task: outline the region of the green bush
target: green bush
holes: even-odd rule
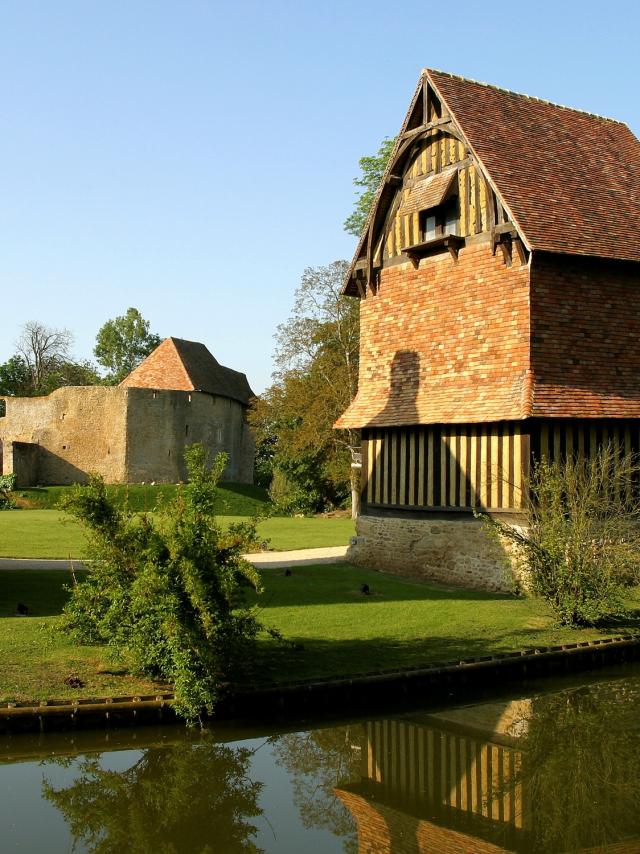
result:
[[[8,492],[14,491],[16,486],[16,474],[7,474],[5,475],[0,475],[0,490]]]
[[[619,615],[624,611],[625,588],[640,582],[640,499],[638,493],[640,478],[639,459],[634,455],[621,456],[610,447],[605,447],[586,460],[571,459],[551,462],[545,459],[535,465],[527,489],[526,520],[522,527],[514,527],[494,519],[489,521],[495,531],[521,548],[528,569],[532,591],[550,603],[562,624],[576,626],[596,624],[606,618]]]
[[[254,610],[242,607],[240,581],[260,591],[260,578],[255,568],[241,557],[256,542],[255,521],[233,525],[223,532],[214,517],[217,484],[226,463],[226,455],[218,455],[211,469],[207,468],[205,452],[201,445],[193,445],[185,452],[189,481],[155,515],[135,515],[109,497],[102,479],[93,475],[87,487],[78,487],[62,501],[65,509],[88,528],[92,569],[85,580],[73,585],[63,624],[83,643],[106,643],[117,657],[125,660],[132,670],[170,681],[174,686],[178,711],[189,719],[198,718],[203,710],[211,713],[223,683],[246,671],[252,659],[252,647],[260,627]]]

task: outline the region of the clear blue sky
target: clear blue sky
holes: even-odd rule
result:
[[[222,2],[115,0],[1,0],[0,9],[0,281],[2,297],[1,362],[10,356],[22,323],[33,318],[74,332],[78,358],[90,358],[96,332],[103,322],[135,305],[156,332],[205,342],[221,362],[246,372],[257,392],[269,383],[274,330],[289,314],[294,291],[304,268],[352,256],[355,240],[341,230],[354,198],[352,182],[360,155],[375,152],[383,136],[396,134],[422,67],[431,66],[623,120],[640,134],[640,83],[639,12],[636,3],[550,2],[500,5],[481,3],[369,2]]]

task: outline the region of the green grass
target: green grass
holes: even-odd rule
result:
[[[47,558],[81,558],[84,553],[84,535],[81,526],[61,512],[54,510],[22,510],[0,512],[0,557]],[[354,525],[351,519],[342,517],[327,518],[323,517],[305,518],[276,517],[263,521],[258,528],[259,538],[268,540],[272,549],[283,550],[345,545],[354,532]],[[241,520],[242,516],[220,516],[222,525]]]
[[[454,590],[409,581],[347,565],[294,568],[289,578],[280,570],[264,571],[266,592],[258,598],[261,620],[304,647],[297,651],[262,638],[256,658],[256,672],[264,683],[354,674],[472,657],[534,646],[580,641],[640,628],[640,596],[635,592],[629,618],[601,632],[595,629],[572,630],[555,626],[551,612],[541,601],[466,590]],[[61,585],[69,579],[65,570],[7,570],[0,573],[0,701],[147,693],[159,688],[148,681],[138,680],[122,669],[109,667],[100,647],[80,647],[55,630],[57,615],[66,597]],[[72,672],[86,683],[81,690],[65,687],[64,678]],[[22,618],[12,616],[18,601],[30,607],[30,616]],[[363,582],[371,587],[370,597],[359,592]]]
[[[263,488],[247,484],[221,483],[219,488],[216,512],[220,515],[247,516],[267,512],[271,506],[267,492]],[[107,486],[107,493],[122,503],[126,502],[131,510],[136,512],[151,511],[157,507],[159,503],[167,501],[174,497],[177,488],[177,484],[128,484]],[[13,494],[14,498],[26,509],[55,509],[63,496],[74,488],[70,486],[48,486],[19,489]]]
[[[130,674],[122,667],[114,666],[107,659],[103,648],[92,646],[79,646],[55,629],[60,611],[67,596],[62,586],[70,581],[68,572],[63,570],[0,571],[0,697],[0,701],[58,699],[82,696],[92,697],[146,694],[164,690],[168,687]],[[78,676],[85,686],[75,689],[64,685],[64,679],[71,675]],[[18,602],[27,604],[31,614],[27,617],[13,617]]]

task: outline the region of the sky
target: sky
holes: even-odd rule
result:
[[[640,136],[640,51],[637,43],[640,3],[545,2],[499,6],[483,3],[380,2],[376,0],[239,2],[140,0],[0,0],[0,363],[11,356],[22,325],[31,319],[73,332],[77,359],[91,359],[97,331],[106,320],[137,307],[157,334],[204,342],[219,361],[247,374],[254,391],[261,392],[270,383],[276,326],[287,319],[303,269],[351,258],[357,241],[342,229],[354,201],[359,157],[376,152],[383,137],[396,135],[423,66],[437,68],[624,121]]]

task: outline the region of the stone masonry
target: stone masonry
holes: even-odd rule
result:
[[[349,549],[347,559],[356,564],[419,580],[430,580],[449,585],[503,592],[514,592],[518,568],[508,547],[501,548],[495,540],[489,536],[481,520],[466,516],[459,519],[391,517],[363,515],[358,518],[358,535]]]

